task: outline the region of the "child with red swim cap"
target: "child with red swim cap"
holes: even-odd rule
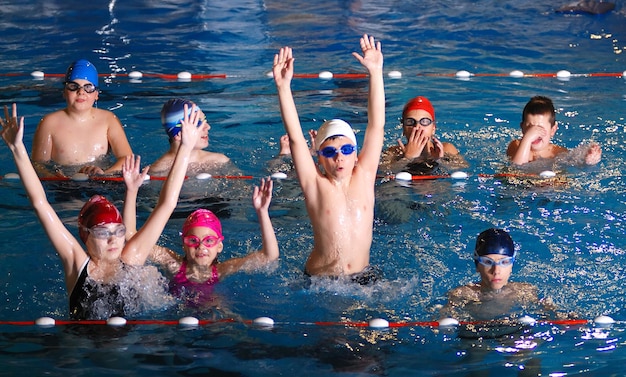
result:
[[[114,316],[134,315],[146,307],[141,304],[151,302],[148,297],[141,295],[148,291],[144,285],[151,285],[153,279],[137,279],[138,276],[146,276],[140,270],[158,239],[177,204],[191,152],[200,134],[196,126],[199,118],[197,111],[185,116],[182,122],[182,141],[170,174],[163,185],[158,203],[142,228],[126,242],[127,233],[121,217],[115,206],[102,196],[94,196],[83,207],[78,218],[79,235],[84,247],[65,226],[48,201],[43,187],[34,169],[23,141],[24,127],[24,117],[17,118],[17,106],[13,104],[12,117],[5,105],[5,119],[0,119],[2,127],[2,137],[12,153],[21,179],[33,207],[63,265],[67,290],[70,297],[70,316],[74,319],[104,319]],[[139,165],[140,159],[130,155],[125,158],[125,166]],[[124,175],[129,173],[125,168]]]
[[[434,107],[426,97],[418,96],[408,101],[403,108],[401,123],[404,135],[407,140],[406,144],[398,138],[398,145],[388,148],[383,154],[381,166],[384,170],[394,173],[401,171],[409,164],[434,162],[445,158],[460,166],[467,166],[456,147],[450,143],[440,141],[435,135],[436,123]]]

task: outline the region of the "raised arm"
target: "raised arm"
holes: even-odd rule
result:
[[[363,57],[356,52],[352,55],[368,70],[369,76],[368,119],[368,123],[364,138],[363,146],[359,155],[359,166],[372,174],[374,179],[377,171],[384,140],[385,110],[385,98],[383,74],[383,56],[380,42],[375,42],[374,38],[365,34],[360,40],[360,46],[363,53]]]
[[[244,257],[231,259],[219,264],[220,275],[224,276],[237,271],[243,268],[248,269],[254,269],[278,259],[279,255],[279,250],[278,243],[272,223],[269,214],[269,208],[272,196],[273,182],[269,178],[266,180],[262,178],[260,186],[255,186],[253,196],[253,205],[256,211],[260,227],[262,239],[262,249],[258,251],[251,253]]]
[[[199,112],[192,110],[190,114],[186,104],[184,108],[185,115],[181,122],[182,128],[182,140],[176,155],[173,165],[163,186],[157,204],[145,223],[127,243],[122,253],[122,259],[129,264],[141,265],[145,262],[153,247],[157,242],[169,218],[176,207],[187,169],[191,153],[201,133],[196,126],[199,119]]]
[[[140,166],[141,160],[140,156],[136,156],[132,154],[125,157],[123,166],[122,167],[122,175],[125,183],[126,189],[123,211],[123,218],[126,229],[126,238],[127,242],[137,231],[136,224],[136,201],[138,194],[139,188],[144,182],[148,172],[149,166],[144,167],[144,169],[140,171]]]
[[[291,83],[294,71],[294,60],[291,47],[284,47],[274,56],[273,69],[273,74],[278,93],[280,109],[283,123],[289,137],[290,147],[293,160],[300,183],[304,189],[308,184],[314,180],[317,175],[317,169],[308,147],[305,137],[303,133],[291,89]]]
[[[24,117],[21,117],[18,124],[16,104],[13,104],[11,118],[6,106],[4,107],[5,119],[1,119],[2,129],[2,137],[11,151],[22,182],[37,216],[42,224],[53,246],[57,252],[62,262],[65,274],[66,282],[69,291],[77,278],[79,269],[88,256],[76,238],[66,228],[48,201],[43,187],[34,169],[23,141],[24,125]]]

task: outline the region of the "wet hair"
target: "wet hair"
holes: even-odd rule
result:
[[[550,98],[543,96],[533,96],[528,102],[525,106],[523,110],[522,119],[522,125],[526,120],[528,114],[535,115],[548,114],[550,123],[553,126],[555,123],[555,109],[552,101]]]

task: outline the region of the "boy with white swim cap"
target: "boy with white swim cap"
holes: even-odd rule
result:
[[[558,128],[558,124],[555,119],[556,112],[552,100],[544,96],[535,96],[530,99],[524,107],[520,127],[522,131],[522,138],[510,142],[507,149],[507,155],[513,164],[521,165],[541,159],[553,159],[559,155],[568,152],[568,149],[551,143],[551,139],[555,134]],[[596,143],[591,143],[588,145],[580,145],[586,149],[584,152],[580,162],[574,161],[570,161],[577,165],[596,165],[601,159],[602,152],[600,146]]]
[[[98,84],[98,74],[94,65],[85,59],[81,59],[72,63],[68,68],[65,77],[63,95],[66,101],[66,108],[47,115],[42,118],[35,132],[32,147],[32,159],[36,164],[39,175],[44,176],[59,175],[63,176],[62,167],[72,168],[78,172],[92,175],[120,172],[126,156],[133,154],[131,148],[119,119],[110,111],[93,107],[99,97]],[[49,171],[44,166],[46,164],[62,165],[54,172]],[[116,160],[111,166],[105,158],[110,152]]]
[[[385,118],[385,100],[383,76],[383,56],[380,42],[375,42],[374,38],[364,35],[359,42],[363,55],[352,54],[369,72],[368,122],[361,151],[357,158],[357,144],[355,135],[348,123],[337,119],[327,121],[320,127],[315,138],[315,149],[318,155],[319,170],[312,156],[303,133],[290,86],[294,73],[292,49],[284,46],[274,58],[273,74],[277,89],[283,122],[289,138],[291,152],[299,182],[304,194],[307,211],[312,224],[314,239],[313,249],[305,265],[305,272],[310,275],[333,276],[347,276],[356,281],[366,283],[375,279],[361,279],[353,274],[368,273],[369,260],[373,229],[374,203],[374,189],[379,161],[383,143]]]
[[[156,176],[163,176],[167,175],[172,165],[181,141],[180,133],[180,123],[184,116],[183,106],[187,105],[190,110],[195,105],[196,111],[200,112],[200,120],[197,126],[202,134],[192,153],[188,171],[194,170],[196,174],[201,172],[215,173],[215,169],[230,163],[230,159],[224,154],[203,150],[209,146],[209,137],[208,133],[211,127],[201,109],[191,101],[186,99],[177,98],[168,100],[163,106],[161,112],[161,123],[169,139],[169,150],[152,163],[150,169],[150,174]]]

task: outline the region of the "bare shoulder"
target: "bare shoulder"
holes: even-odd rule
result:
[[[555,156],[559,154],[568,152],[568,149],[564,147],[554,144],[552,144],[552,149],[554,156]]]
[[[110,126],[113,125],[121,125],[121,124],[117,116],[112,111],[96,108],[92,110],[96,120],[104,122]]]
[[[507,155],[511,156],[514,155],[517,150],[518,149],[521,142],[521,140],[519,139],[514,139],[508,144],[507,151]]]
[[[457,287],[449,291],[448,295],[450,299],[471,299],[475,296],[477,296],[480,291],[480,285],[473,283],[466,285]]]
[[[67,115],[64,110],[59,110],[54,112],[47,114],[42,118],[38,126],[38,130],[53,130],[57,127],[65,122],[69,119]]]
[[[452,144],[447,142],[444,142],[443,145],[444,153],[450,155],[458,155],[459,153],[458,149]]]
[[[162,176],[160,175],[166,176],[170,169],[173,163],[175,155],[170,154],[172,153],[167,152],[160,157],[150,165],[149,174],[157,176]]]
[[[201,161],[205,163],[224,164],[230,161],[230,158],[225,155],[221,153],[207,151],[203,151],[205,152],[203,157]]]

